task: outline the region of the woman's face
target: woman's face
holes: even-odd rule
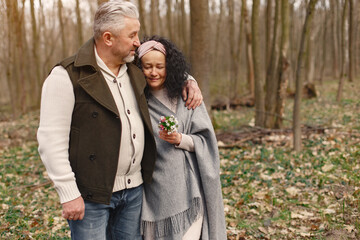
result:
[[[152,50],[144,55],[141,59],[142,65],[142,69],[146,79],[147,83],[151,90],[158,90],[162,89],[166,78],[166,64],[165,55],[159,51],[155,50]]]

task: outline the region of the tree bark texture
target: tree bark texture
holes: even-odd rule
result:
[[[272,21],[273,17],[272,19],[273,0],[267,0],[266,5],[266,27],[266,42],[266,66],[268,66],[270,62],[271,50],[272,43],[271,38]],[[276,18],[276,13],[274,17]]]
[[[84,42],[83,38],[82,21],[80,10],[80,5],[79,0],[76,0],[76,10],[77,26],[77,35],[78,47],[80,47]]]
[[[40,97],[36,97],[40,95],[40,87],[42,82],[42,78],[40,69],[39,48],[39,38],[37,24],[35,15],[34,0],[30,0],[31,19],[32,25],[32,53],[34,60],[35,78],[36,80],[31,86],[33,90],[33,94],[32,96],[36,98],[33,100],[36,106],[39,106],[40,102]]]
[[[172,0],[166,0],[167,6],[167,12],[166,17],[167,21],[166,21],[168,32],[168,37],[169,35],[170,40],[175,41],[175,38],[173,28],[173,23],[172,6]]]
[[[336,1],[338,0],[330,0],[330,6],[332,15],[331,20],[332,21],[331,23],[332,29],[331,27],[332,33],[331,31],[332,37],[332,58],[333,64],[332,62],[333,70],[333,76],[336,78],[338,75],[338,50],[339,52],[338,47],[337,28],[337,14]]]
[[[220,46],[221,30],[221,29],[224,13],[223,1],[221,0],[220,1],[220,6],[219,13],[216,24],[216,31],[215,42],[215,46]],[[220,48],[216,47],[215,48],[215,52],[214,50],[215,56],[212,63],[213,69],[218,69],[218,62],[217,60],[220,56]],[[219,71],[214,71],[217,72]]]
[[[185,1],[183,0],[181,0],[180,4],[181,10],[181,40],[183,44],[182,47],[183,51],[186,56],[189,56],[189,48],[188,46],[189,44],[187,30],[187,15],[185,9]]]
[[[310,83],[313,84],[314,82],[315,62],[315,52],[316,52],[313,47],[314,35],[315,30],[314,27],[315,27],[311,21],[309,28],[309,33],[308,33],[306,41],[307,41],[306,46],[307,46],[306,55],[306,83]]]
[[[281,49],[280,53],[278,77],[279,85],[277,98],[276,105],[276,111],[275,113],[276,119],[274,128],[281,128],[283,124],[284,111],[285,105],[286,96],[286,92],[289,80],[288,81],[289,75],[289,70],[290,64],[288,59],[289,39],[289,5],[288,0],[281,0],[281,16],[282,22],[281,27],[282,31],[281,42]]]
[[[305,53],[305,44],[309,31],[314,13],[317,0],[312,0],[308,3],[305,21],[301,37],[300,46],[298,57],[295,82],[296,84],[296,88],[294,104],[293,117],[293,129],[294,145],[294,149],[296,152],[300,152],[302,147],[301,144],[301,120],[300,122],[301,117],[300,108],[301,110],[302,89],[303,85],[302,84],[302,77],[301,79],[303,57]]]
[[[141,34],[140,34],[141,36],[140,41],[142,38],[143,37],[148,35],[147,26],[145,19],[146,14],[144,8],[144,0],[138,0],[139,19],[140,20],[141,28],[140,30]]]
[[[182,19],[181,11],[177,11],[181,9],[181,5],[180,0],[175,0],[175,5],[174,10],[175,8],[174,14],[176,22],[175,32],[176,42],[177,46],[183,51],[183,46],[184,42],[181,40],[182,26],[181,27],[182,23],[181,17]],[[184,51],[183,53],[185,54]]]
[[[228,35],[230,46],[234,46],[230,49],[229,47],[231,60],[230,61],[230,71],[229,78],[230,76],[229,95],[230,99],[234,99],[237,95],[238,89],[238,78],[239,71],[238,64],[239,60],[238,55],[239,57],[237,50],[236,52],[237,46],[237,41],[235,33],[235,27],[234,0],[228,0],[228,9],[229,13],[228,20],[228,24],[229,28]]]
[[[264,91],[263,89],[264,85],[260,67],[260,53],[259,28],[260,0],[253,0],[252,19],[252,50],[254,62],[254,68],[255,90],[255,106],[256,110],[255,119],[255,125],[260,127],[264,127],[265,117],[264,95]]]
[[[151,0],[151,28],[150,35],[161,35],[159,31],[159,5],[158,0]]]
[[[322,36],[322,57],[320,73],[319,79],[321,86],[323,83],[323,79],[325,70],[327,54],[326,55],[327,51],[327,24],[328,14],[326,8],[326,1],[324,0],[322,0],[322,4],[324,11],[324,15],[323,26],[322,31],[323,29]]]
[[[210,56],[209,51],[210,47],[209,34],[209,26],[208,22],[209,16],[209,9],[207,0],[190,0],[190,6],[191,28],[191,52],[190,56],[193,76],[199,81],[204,97],[204,101],[207,106],[208,110],[210,109],[210,92],[209,86],[211,65],[209,64],[208,60]]]
[[[354,31],[354,0],[348,0],[349,2],[349,43],[349,49],[348,47],[349,53],[349,71],[348,69],[349,75],[349,81],[352,82],[354,81],[353,71],[354,55],[354,39],[353,35]]]
[[[354,66],[354,72],[355,76],[358,76],[359,72],[360,58],[360,29],[359,31],[360,25],[360,3],[358,0],[355,5],[357,10],[356,12],[357,24],[354,25],[355,29],[356,27],[354,39],[355,48],[354,53],[355,51]]]
[[[60,29],[61,40],[62,52],[62,58],[65,58],[67,55],[67,46],[65,32],[64,22],[62,10],[63,8],[62,0],[58,0],[58,14]]]
[[[254,63],[252,51],[252,41],[251,28],[250,26],[248,12],[246,4],[246,0],[242,0],[242,15],[244,19],[245,28],[246,36],[246,56],[247,62],[248,74],[247,79],[250,96],[255,99],[255,90],[254,69]]]
[[[271,52],[267,69],[266,82],[265,108],[266,113],[265,116],[265,128],[274,128],[275,122],[276,101],[278,93],[278,78],[276,78],[277,74],[278,57],[279,53],[278,46],[277,47],[278,41],[278,27],[280,19],[281,9],[281,0],[275,0],[275,12],[274,19],[275,17],[273,32],[273,36],[271,48]]]
[[[13,116],[16,117],[20,114],[26,111],[26,105],[25,85],[22,79],[25,79],[24,72],[24,62],[22,56],[24,48],[23,36],[24,36],[22,25],[23,25],[23,14],[24,8],[20,9],[17,1],[6,0],[6,9],[8,28],[9,29],[8,34],[9,45],[8,48],[8,59],[9,63],[6,70],[8,85],[10,90],[10,94],[12,109]]]
[[[347,65],[346,52],[347,48],[345,47],[347,46],[346,41],[346,20],[347,16],[348,0],[345,0],[345,2],[343,8],[342,18],[341,31],[341,40],[342,58],[342,62],[340,75],[337,93],[336,99],[338,102],[340,101],[342,97],[342,93],[344,82],[344,78],[346,74],[346,63]]]
[[[239,25],[237,46],[234,47],[234,51],[236,52],[236,64],[237,72],[235,77],[237,82],[241,82],[241,79],[243,79],[240,69],[241,69],[241,60],[242,52],[243,40],[244,24],[244,20],[243,13],[244,13],[241,9],[239,19],[240,19],[240,23]],[[237,90],[236,95],[238,92],[238,87]],[[236,96],[235,98],[237,98]]]
[[[290,39],[289,52],[290,66],[292,66],[291,71],[291,73],[289,79],[289,88],[291,89],[295,89],[295,79],[296,71],[295,67],[297,64],[297,58],[298,50],[297,52],[298,46],[297,38],[298,39],[299,38],[297,35],[298,31],[295,28],[295,19],[297,18],[295,15],[295,11],[294,2],[290,2],[289,5],[290,25]]]

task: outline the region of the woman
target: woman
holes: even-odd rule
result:
[[[204,104],[194,110],[188,110],[181,97],[182,85],[187,78],[188,66],[182,53],[169,41],[163,38],[155,36],[142,43],[138,50],[138,64],[145,76],[147,83],[146,91],[153,130],[156,142],[158,155],[155,165],[152,184],[144,184],[144,195],[142,215],[142,233],[145,239],[212,239],[221,240],[226,239],[226,231],[219,172],[219,159],[217,143],[212,125]],[[159,122],[162,116],[176,116],[178,123],[178,130],[172,133],[159,129]]]

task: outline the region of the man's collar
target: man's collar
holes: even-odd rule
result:
[[[88,65],[92,66],[96,69],[98,68],[97,65],[94,50],[95,42],[94,38],[91,38],[81,47],[80,48],[77,55],[75,59],[74,65],[75,67],[79,67]]]

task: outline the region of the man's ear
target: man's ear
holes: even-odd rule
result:
[[[114,37],[112,33],[108,31],[105,31],[102,35],[103,40],[105,44],[106,45],[110,47],[113,45]]]

